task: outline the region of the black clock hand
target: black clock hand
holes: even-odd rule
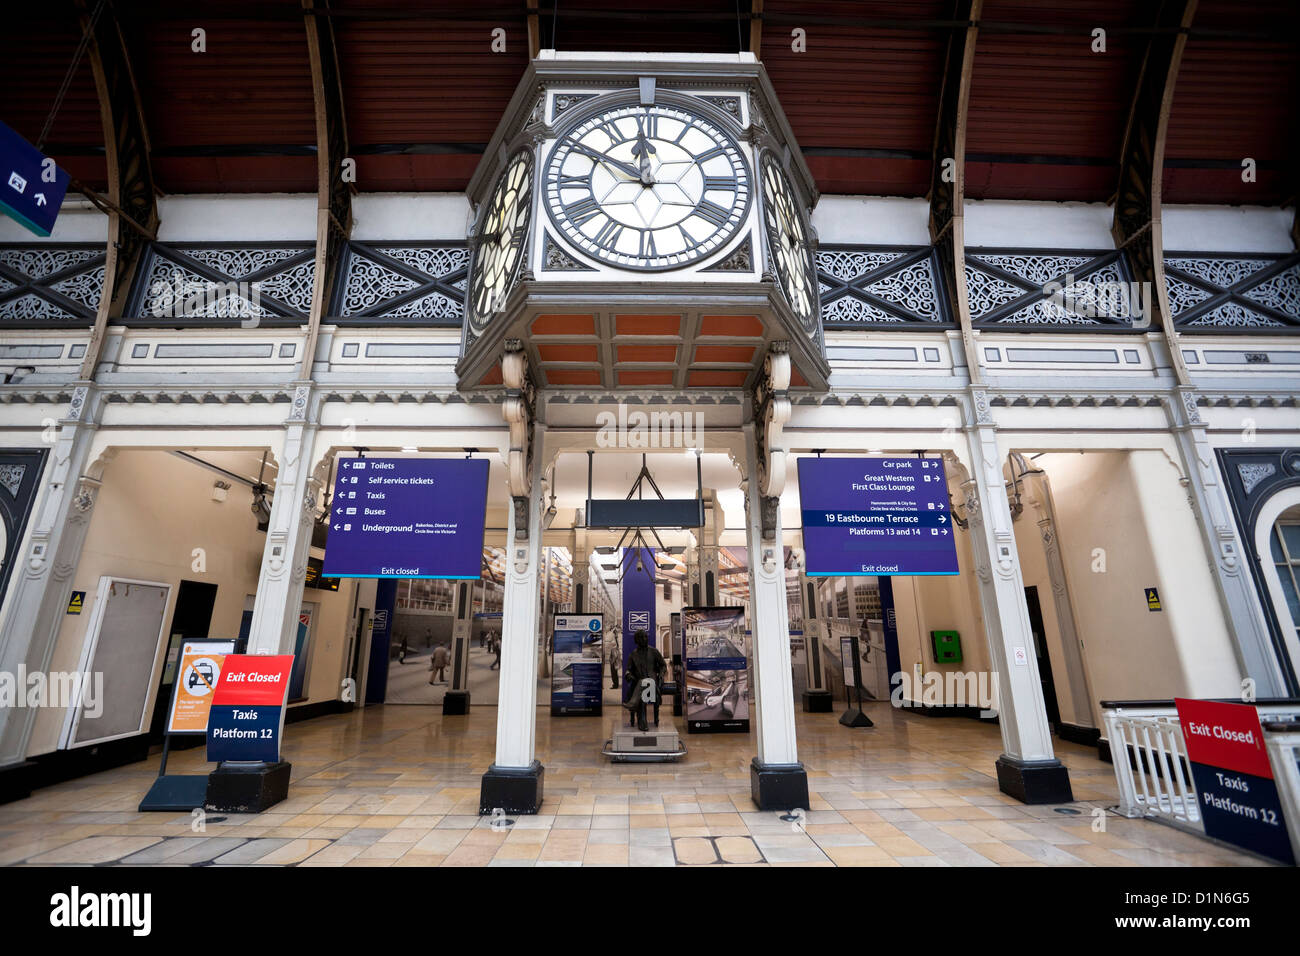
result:
[[[581,144],[576,144],[573,151],[581,153],[602,164],[616,169],[635,180],[641,180],[641,170],[591,149]]]
[[[637,142],[632,151],[639,160],[639,178],[643,185],[655,185],[655,180],[650,165],[650,154],[656,152],[655,148],[646,141],[645,133],[638,131]]]

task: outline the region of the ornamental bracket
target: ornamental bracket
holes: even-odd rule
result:
[[[791,402],[789,396],[791,377],[791,363],[788,340],[772,342],[764,360],[763,369],[754,386],[753,401],[759,496],[763,498],[779,498],[786,482],[787,460],[783,430],[791,415]]]
[[[502,375],[506,390],[503,406],[503,417],[509,427],[510,445],[507,457],[507,470],[515,517],[515,538],[519,541],[527,540],[528,536],[532,460],[534,455],[533,428],[535,417],[535,389],[528,368],[527,354],[520,339],[508,339],[505,344],[505,351],[502,357]]]

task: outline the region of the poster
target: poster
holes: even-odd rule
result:
[[[480,579],[489,468],[488,459],[350,458],[340,460],[330,507],[329,529],[322,577],[370,577]]]
[[[686,607],[682,612],[685,666],[685,713],[688,731],[748,733],[750,717],[748,659],[749,639],[745,625],[744,609],[740,607]]]
[[[166,734],[200,734],[206,732],[213,695],[226,655],[233,653],[236,643],[232,640],[191,640],[184,642],[180,650],[180,678],[175,682],[171,707],[166,726]]]
[[[552,646],[551,715],[600,715],[602,711],[603,670],[604,666],[603,615],[555,615]]]
[[[883,458],[801,458],[797,461],[801,502],[802,530],[808,576],[954,575],[959,573],[943,462],[936,458],[887,457]]]
[[[1244,704],[1176,698],[1175,700],[1206,835],[1293,866],[1295,861],[1256,707]]]

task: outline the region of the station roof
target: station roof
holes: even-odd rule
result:
[[[349,139],[361,192],[463,191],[528,61],[530,5],[541,47],[562,50],[725,52],[749,49],[753,38],[822,193],[923,196],[929,183],[947,39],[967,24],[954,18],[954,0],[664,0],[644,9],[616,0],[316,0],[334,27]],[[146,119],[157,185],[167,193],[315,191],[315,112],[302,0],[140,1],[115,4]],[[1126,121],[1159,3],[1148,0],[984,0],[973,66],[967,148],[967,197],[1104,201],[1114,194]],[[1164,201],[1277,205],[1295,199],[1300,59],[1300,6],[1289,0],[1199,0],[1176,84],[1168,128]],[[51,0],[8,11],[0,45],[0,118],[34,142],[42,132],[81,37],[80,17],[95,1]],[[89,57],[82,57],[46,139],[47,151],[87,185],[103,189],[106,175],[98,96]],[[1242,182],[1241,161],[1255,159],[1258,180]],[[1093,29],[1106,29],[1106,52],[1093,52]],[[193,30],[205,30],[206,52],[193,52]],[[505,52],[492,52],[493,30],[505,30]],[[797,30],[803,30],[806,52],[794,50]]]

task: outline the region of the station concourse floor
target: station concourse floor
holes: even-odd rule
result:
[[[1025,806],[997,790],[994,763],[1001,750],[998,728],[962,718],[929,718],[893,709],[886,702],[867,707],[876,727],[851,730],[838,724],[836,714],[797,714],[799,755],[808,771],[812,805],[801,828],[755,809],[749,795],[749,763],[755,752],[753,735],[683,735],[690,753],[674,764],[611,764],[598,753],[616,714],[608,707],[604,718],[552,718],[544,707],[538,710],[537,753],[545,768],[545,798],[540,815],[515,817],[514,825],[498,831],[477,814],[480,777],[492,760],[497,708],[476,705],[469,716],[443,718],[440,707],[388,705],[287,725],[283,757],[294,765],[289,799],[260,815],[209,815],[204,832],[193,832],[190,813],[140,813],[135,810],[157,772],[159,757],[38,790],[29,798],[0,806],[0,865],[562,866],[587,865],[1143,866],[1264,865],[1260,860],[1158,823],[1106,815],[1104,831],[1093,832],[1093,807],[1113,807],[1117,799],[1112,769],[1090,748],[1058,740],[1058,756],[1069,768],[1078,814],[1062,814],[1053,806]],[[168,770],[177,773],[208,773],[200,748],[172,754]]]

